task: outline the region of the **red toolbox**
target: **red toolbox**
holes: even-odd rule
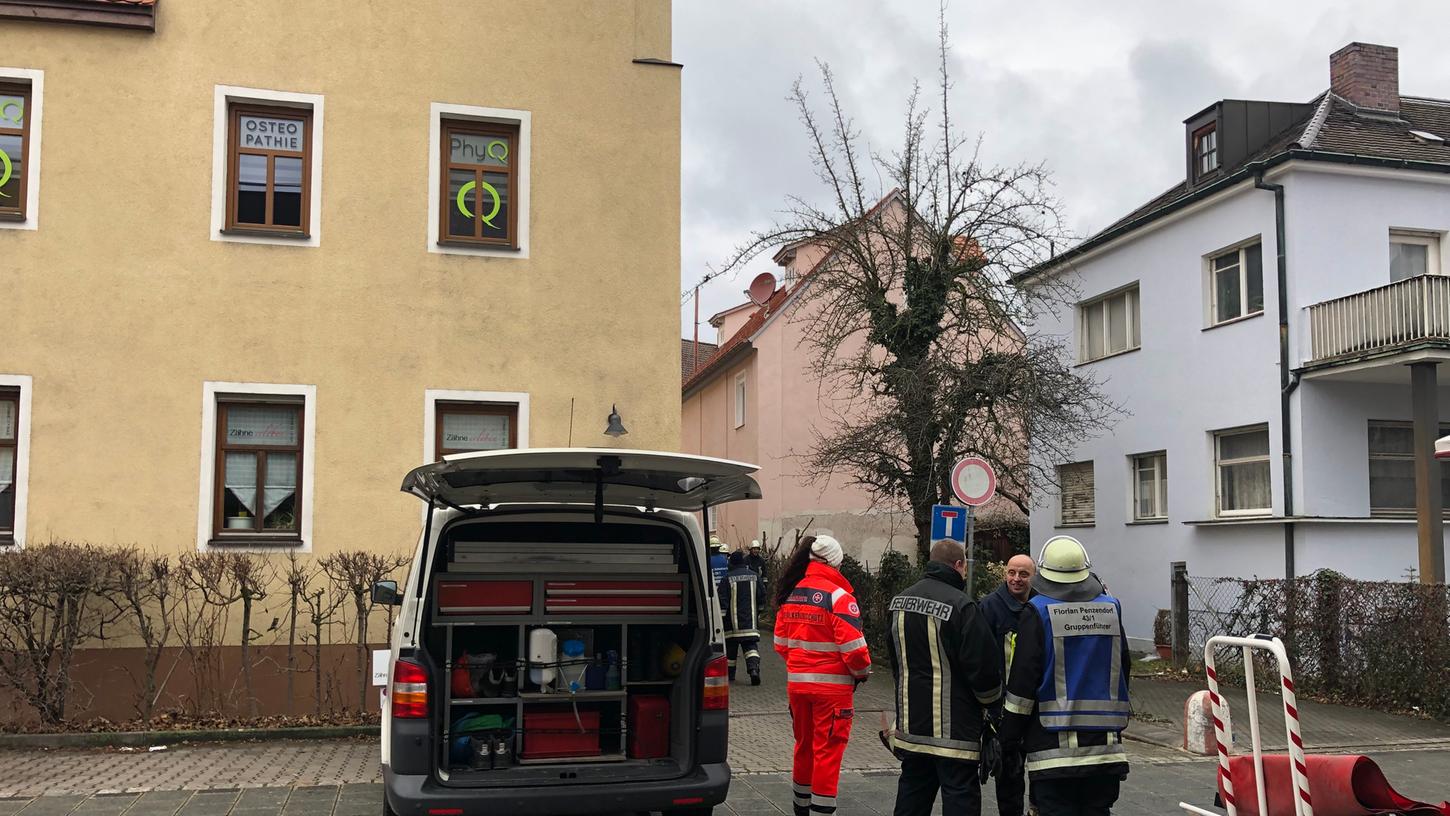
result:
[[[443,575],[438,578],[436,596],[440,615],[528,614],[532,611],[533,597],[533,582],[528,580],[509,581],[458,579]]]
[[[545,604],[547,612],[566,612],[603,614],[680,613],[683,608],[684,584],[681,579],[659,579],[655,580],[575,581],[545,581]]]
[[[523,717],[523,745],[520,756],[525,759],[539,759],[596,756],[601,755],[600,728],[600,711],[580,710],[577,718],[571,708],[557,709],[551,708],[542,710],[525,710]]]
[[[635,759],[663,758],[669,755],[669,744],[670,714],[668,698],[661,695],[639,695],[630,697],[628,718],[629,736],[628,757]]]

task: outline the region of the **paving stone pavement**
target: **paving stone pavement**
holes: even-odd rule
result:
[[[156,752],[103,749],[49,750],[0,749],[0,815],[109,814],[113,816],[299,816],[353,816],[379,813],[381,796],[375,739],[184,745]],[[727,804],[717,812],[731,816],[790,814],[791,725],[785,696],[783,666],[773,654],[767,654],[763,686],[752,688],[744,678],[732,686],[730,761],[735,774]],[[1305,703],[1306,737],[1319,726],[1331,739],[1318,741],[1326,747],[1342,732],[1376,745],[1367,752],[1381,764],[1392,784],[1411,797],[1438,802],[1450,792],[1450,742],[1438,739],[1450,729],[1438,723]],[[877,740],[881,712],[893,708],[890,677],[878,675],[857,692],[857,719],[845,756],[839,816],[890,814],[894,801],[898,766]],[[1115,811],[1130,816],[1178,813],[1177,802],[1211,805],[1215,764],[1161,745],[1130,741],[1131,772]],[[1157,734],[1171,744],[1176,724],[1169,717],[1194,685],[1156,681],[1135,684],[1150,720],[1134,722],[1129,731]],[[1261,711],[1277,711],[1276,698],[1261,702]],[[989,792],[982,812],[997,813]],[[1266,718],[1265,733],[1282,726]]]

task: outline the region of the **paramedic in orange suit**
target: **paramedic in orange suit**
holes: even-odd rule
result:
[[[789,705],[795,740],[792,781],[795,816],[828,816],[835,813],[840,767],[854,717],[853,698],[855,687],[869,678],[871,662],[862,627],[861,612],[851,586],[839,570],[844,555],[840,542],[829,536],[803,537],[780,579],[776,599],[775,649],[786,661]]]

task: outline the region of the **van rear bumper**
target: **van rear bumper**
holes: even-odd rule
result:
[[[387,765],[383,767],[384,793],[388,805],[400,816],[424,816],[434,809],[454,809],[465,816],[503,813],[512,816],[588,816],[592,814],[706,808],[720,805],[727,797],[731,771],[726,763],[700,765],[684,777],[661,781],[510,788],[459,788],[443,786],[426,775],[395,775]]]

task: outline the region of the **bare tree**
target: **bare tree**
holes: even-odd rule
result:
[[[301,561],[295,551],[289,551],[283,570],[283,576],[288,589],[288,636],[286,652],[287,699],[288,713],[293,713],[295,679],[297,671],[296,649],[299,606],[308,594],[312,573]]]
[[[325,633],[336,622],[334,617],[339,609],[346,603],[347,597],[340,587],[330,584],[319,586],[320,581],[313,581],[302,595],[301,600],[307,608],[308,621],[311,626],[310,636],[304,635],[304,641],[309,639],[313,641],[314,687],[315,716],[322,717],[324,696],[324,666],[322,650],[325,640]]]
[[[181,598],[178,632],[192,669],[194,686],[193,714],[222,711],[224,680],[221,655],[228,627],[230,606],[242,597],[232,565],[233,557],[229,552],[185,552],[180,558],[177,569],[181,592]]]
[[[838,474],[869,492],[878,506],[910,510],[920,552],[929,547],[931,506],[951,496],[950,467],[968,451],[984,457],[999,473],[999,493],[1026,512],[1035,488],[1053,482],[1061,453],[1105,427],[1119,410],[1105,400],[1096,381],[1074,370],[1062,339],[1029,329],[1036,317],[1065,303],[1071,284],[1048,282],[1027,287],[1016,285],[1020,275],[1051,259],[1054,247],[1068,239],[1048,171],[1040,164],[993,167],[981,158],[981,142],[961,135],[951,117],[948,37],[944,11],[940,23],[940,110],[931,113],[917,85],[907,99],[901,148],[886,155],[870,150],[844,109],[830,67],[819,64],[826,108],[819,113],[799,79],[791,93],[810,143],[811,158],[829,203],[819,207],[798,196],[790,199],[783,219],[745,244],[721,271],[740,268],[763,251],[786,244],[813,244],[825,251],[822,260],[801,279],[789,318],[805,322],[813,374],[830,418],[803,457],[817,479]],[[894,189],[880,196],[880,179],[888,179]],[[1029,434],[1038,455],[1029,457]]]
[[[103,599],[115,590],[115,561],[112,553],[93,546],[66,542],[54,542],[0,554],[0,680],[34,707],[42,722],[50,727],[65,721],[67,698],[72,686],[71,669],[77,649],[90,641],[105,639],[105,628],[120,617],[121,610]]]
[[[266,598],[269,574],[264,562],[251,554],[235,553],[228,559],[229,578],[242,605],[241,630],[242,634],[241,651],[242,672],[249,716],[254,720],[259,716],[258,703],[255,693],[251,644],[261,634],[252,629],[252,616],[255,603]]]
[[[372,610],[371,591],[374,583],[385,579],[408,562],[407,558],[363,551],[345,551],[326,556],[320,562],[320,567],[337,587],[346,592],[354,603],[355,625],[356,663],[360,684],[359,712],[366,711],[369,681],[371,675],[368,657],[368,619]]]
[[[173,630],[176,603],[177,577],[167,556],[144,553],[133,546],[115,552],[115,592],[105,598],[131,623],[143,645],[142,677],[131,677],[140,688],[135,709],[143,725],[148,727],[165,684],[157,682],[159,665]]]

